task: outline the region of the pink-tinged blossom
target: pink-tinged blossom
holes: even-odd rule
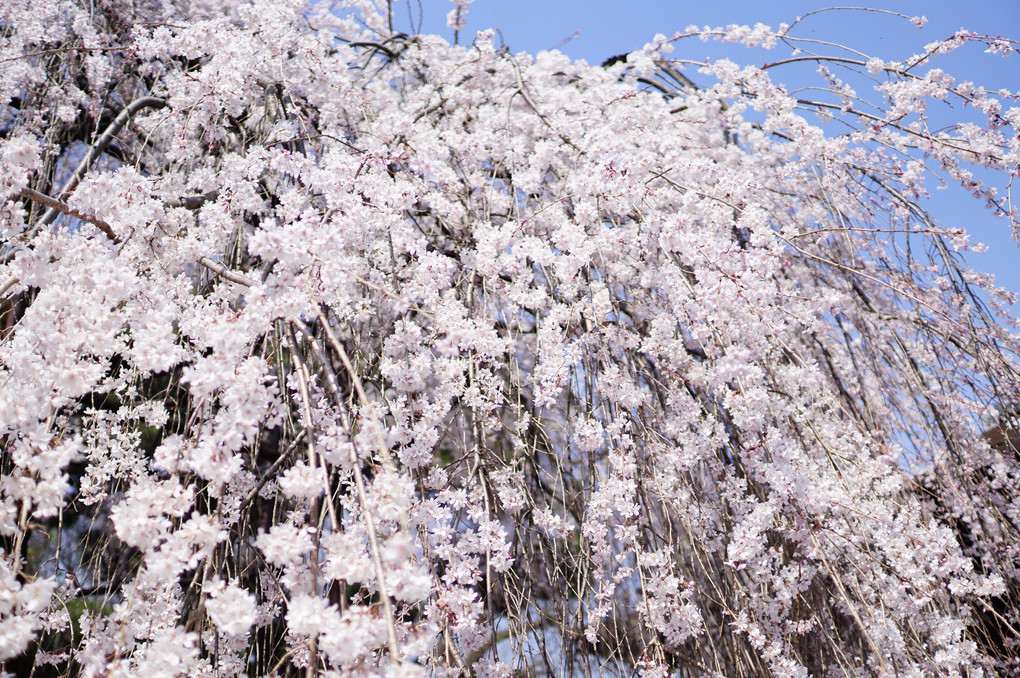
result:
[[[150,481],[137,483],[129,489],[125,498],[112,509],[111,517],[116,527],[117,536],[126,544],[145,550],[153,549],[163,542],[170,534],[173,519],[181,517],[192,506],[194,490],[192,487],[185,487],[174,481]]]
[[[286,471],[278,480],[280,488],[284,494],[290,497],[300,499],[313,499],[321,494],[325,487],[325,474],[321,468],[309,466],[305,463],[298,463]]]
[[[0,154],[0,200],[5,200],[17,194],[27,183],[28,178],[41,164],[39,149],[36,141],[30,137],[22,135],[17,137],[5,139],[3,150]]]
[[[296,565],[312,548],[312,540],[308,529],[296,525],[280,524],[272,527],[269,532],[263,533],[258,537],[257,544],[269,562],[277,566]]]
[[[50,579],[41,578],[25,584],[18,580],[17,573],[9,566],[7,554],[0,551],[0,660],[9,660],[19,655],[28,645],[41,623],[40,615],[49,607],[51,597],[54,591],[54,582]]]

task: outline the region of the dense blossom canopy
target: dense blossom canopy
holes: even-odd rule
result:
[[[1010,297],[962,262],[969,235],[959,224],[939,225],[922,207],[927,184],[961,184],[1009,228],[1016,216],[1002,188],[1018,173],[1020,111],[1013,94],[958,81],[939,68],[941,55],[963,48],[1012,57],[1016,43],[960,32],[898,62],[797,39],[797,25],[690,29],[598,67],[553,53],[511,54],[488,31],[467,36],[464,1],[450,15],[464,45],[394,31],[386,2],[1,0],[0,5],[0,318],[0,661],[21,675],[141,676],[321,675],[348,676],[993,676],[1015,671],[1020,609],[1020,472],[1007,418],[991,439],[981,421],[1018,399],[1020,334],[1001,306]],[[697,37],[774,48],[772,65],[745,68],[727,60],[687,63],[671,51]],[[783,64],[812,63],[827,94],[793,96],[772,80]],[[928,124],[933,109],[956,124]]]

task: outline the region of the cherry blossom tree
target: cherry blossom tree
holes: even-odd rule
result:
[[[895,62],[798,37],[798,25],[688,29],[597,67],[553,53],[511,54],[487,31],[467,34],[465,1],[450,14],[462,45],[397,31],[387,2],[3,0],[0,4],[0,291],[0,662],[24,676],[991,676],[1020,672],[1020,467],[1008,421],[993,441],[981,422],[1020,394],[1019,329],[1007,311],[1013,297],[963,261],[970,244],[964,224],[940,224],[924,207],[929,185],[960,184],[1017,233],[1009,187],[1020,163],[1016,94],[954,79],[939,64],[955,49],[1015,58],[1017,42],[959,32]],[[700,38],[773,49],[765,67],[680,59]],[[791,94],[777,82],[790,64],[813,64],[824,92]]]

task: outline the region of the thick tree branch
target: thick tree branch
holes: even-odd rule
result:
[[[95,226],[112,240],[116,244],[120,244],[121,240],[115,233],[113,229],[107,222],[100,218],[86,214],[74,208],[59,200],[26,187],[19,192],[21,197],[46,206],[55,213],[62,213],[72,216]]]
[[[144,97],[134,101],[122,110],[90,148],[74,171],[58,192],[56,196],[57,200],[66,200],[67,196],[74,190],[97,159],[106,149],[125,124],[138,112],[147,108],[163,108],[166,104],[164,100],[156,97]],[[52,204],[33,229],[37,229],[46,226],[53,222],[59,212],[69,213]]]

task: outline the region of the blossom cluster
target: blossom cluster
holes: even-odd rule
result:
[[[1016,44],[962,31],[910,57],[812,55],[829,98],[797,99],[774,78],[780,71],[724,59],[691,67],[673,48],[689,36],[763,49],[818,47],[797,37],[797,25],[688,29],[598,68],[553,52],[511,55],[483,31],[464,46],[395,30],[390,2],[275,0],[116,4],[61,0],[5,0],[0,11],[0,529],[0,660],[23,675],[340,676],[571,675],[990,676],[1014,669],[1020,624],[1020,465],[1011,428],[983,437],[980,416],[1020,392],[1020,329],[1005,311],[1011,295],[965,265],[969,232],[940,226],[923,208],[926,176],[958,183],[1016,228],[1016,211],[999,193],[1020,167],[1017,94],[956,80],[940,57],[973,46],[1012,56]],[[932,107],[948,101],[963,110],[953,126],[928,125]],[[463,32],[469,0],[455,0],[449,26]]]

